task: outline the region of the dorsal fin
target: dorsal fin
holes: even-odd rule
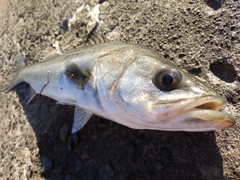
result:
[[[94,45],[101,44],[105,43],[109,41],[105,35],[99,35],[95,34],[91,36],[88,40],[86,44],[86,45],[90,46]]]

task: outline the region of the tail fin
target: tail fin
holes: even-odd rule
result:
[[[7,93],[12,90],[15,86],[24,81],[19,78],[19,72],[22,71],[20,70],[26,66],[26,65],[24,61],[23,55],[20,55],[17,62],[16,67],[17,65],[17,71],[16,71],[14,76],[10,83],[6,87],[4,90],[5,93]]]

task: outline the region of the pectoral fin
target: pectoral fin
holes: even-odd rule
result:
[[[83,128],[88,121],[91,117],[93,114],[86,111],[85,110],[78,107],[75,107],[74,116],[73,124],[72,129],[72,133],[74,133],[78,131]],[[57,104],[66,105],[77,106],[77,103],[73,102],[58,101]]]
[[[86,112],[85,110],[77,107],[75,109],[74,115],[74,119],[72,129],[72,133],[74,133],[78,131],[84,127],[84,126],[89,120],[93,114],[91,113]]]
[[[30,95],[29,99],[27,103],[28,104],[32,101],[37,94],[36,93],[32,87],[30,90]]]

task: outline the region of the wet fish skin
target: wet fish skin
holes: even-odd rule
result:
[[[5,92],[12,90],[16,85],[22,82],[28,83],[35,92],[31,97],[37,94],[41,94],[55,100],[60,104],[64,104],[76,106],[72,132],[76,132],[84,126],[93,114],[97,115],[134,129],[148,129],[174,131],[207,131],[227,128],[233,126],[235,122],[234,118],[229,114],[218,111],[226,101],[214,91],[197,79],[190,75],[185,71],[175,66],[172,62],[167,60],[157,53],[148,48],[143,46],[117,42],[108,42],[101,44],[95,45],[78,49],[62,55],[33,65],[27,66],[22,65],[19,71],[10,84],[6,87]],[[163,70],[176,71],[182,76],[176,88],[168,91],[159,89],[154,82],[157,73]]]

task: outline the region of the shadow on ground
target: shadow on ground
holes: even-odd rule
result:
[[[29,104],[27,104],[28,96],[30,88],[24,84],[20,84],[16,89],[27,118],[35,133],[40,154],[43,168],[42,176],[47,179],[94,179],[158,179],[223,179],[223,170],[222,159],[215,141],[215,136],[213,132],[203,133],[193,133],[133,130],[104,119],[94,116],[86,126],[81,131],[69,136],[69,132],[62,130],[69,124],[71,126],[74,108],[69,106],[56,105],[54,100],[41,96],[37,97]],[[62,137],[65,141],[60,138],[60,133]]]

